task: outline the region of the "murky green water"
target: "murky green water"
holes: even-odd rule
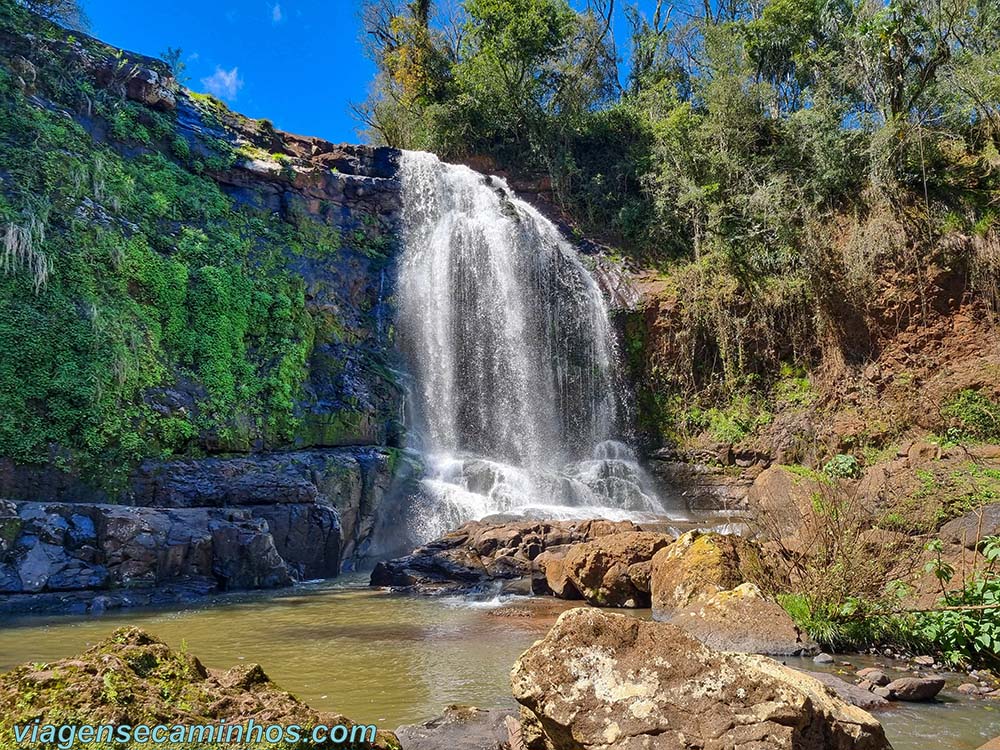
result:
[[[361,722],[373,722],[388,729],[436,716],[449,703],[463,703],[489,707],[511,705],[508,675],[516,656],[547,631],[557,615],[573,603],[550,600],[518,601],[534,610],[531,617],[499,616],[494,606],[472,606],[461,600],[403,597],[369,590],[358,582],[301,589],[282,596],[227,597],[213,603],[172,611],[128,611],[95,618],[34,618],[0,621],[0,672],[25,661],[49,661],[79,653],[122,625],[139,625],[178,648],[182,643],[210,667],[225,668],[241,662],[259,662],[276,682],[318,709],[337,711]],[[1000,733],[1000,704],[963,698],[930,705],[898,707],[879,715],[896,750],[971,750]]]
[[[317,709],[337,711],[360,722],[374,722],[389,729],[436,715],[449,703],[463,703],[491,707],[511,701],[507,676],[517,656],[544,633],[569,602],[540,602],[538,618],[500,617],[490,614],[491,608],[470,606],[461,600],[398,596],[370,590],[360,584],[306,588],[291,595],[227,597],[220,602],[174,611],[125,611],[94,618],[58,617],[0,621],[0,672],[22,662],[54,660],[76,654],[107,636],[117,626],[138,625],[175,647],[185,645],[209,667],[226,668],[242,662],[260,662],[273,680]]]

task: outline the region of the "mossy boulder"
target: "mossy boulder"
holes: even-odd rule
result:
[[[150,634],[136,627],[117,629],[109,638],[76,657],[48,664],[27,664],[0,676],[0,737],[11,737],[14,726],[34,722],[60,724],[168,725],[235,724],[244,724],[252,719],[259,724],[298,725],[305,729],[320,725],[356,726],[343,716],[314,710],[274,684],[258,664],[241,665],[224,672],[207,669],[194,655],[174,650]],[[334,743],[314,744],[304,740],[298,743],[241,743],[241,747],[280,750],[304,750],[308,748],[399,750],[400,744],[393,733],[379,731],[374,743]],[[20,750],[42,749],[44,742],[19,744]],[[92,750],[109,750],[120,745],[91,743]],[[165,748],[183,747],[168,742],[157,746]],[[229,745],[201,745],[207,749]]]
[[[652,559],[652,568],[650,576],[650,592],[654,618],[666,620],[701,597],[732,589],[744,582],[744,577],[741,568],[741,549],[748,545],[739,537],[714,533],[702,533],[696,530],[687,532],[669,546],[658,551]]]

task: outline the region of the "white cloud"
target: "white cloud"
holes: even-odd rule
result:
[[[275,24],[281,23],[284,17],[281,6],[280,4],[275,4],[272,9],[272,22]]]
[[[238,93],[243,86],[244,82],[239,76],[237,66],[228,72],[217,65],[215,72],[211,76],[201,79],[201,82],[208,92],[218,97],[235,100]]]

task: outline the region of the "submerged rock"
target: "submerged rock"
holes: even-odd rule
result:
[[[38,720],[57,724],[184,725],[218,724],[223,719],[228,725],[245,724],[252,719],[258,724],[296,724],[305,729],[320,725],[345,725],[350,732],[357,725],[340,715],[316,711],[272,683],[259,664],[243,664],[226,671],[207,670],[196,657],[182,651],[178,652],[144,631],[134,627],[117,629],[110,637],[77,657],[48,664],[24,665],[0,676],[0,736],[10,737],[13,726]],[[312,748],[372,748],[376,750],[398,750],[400,746],[394,734],[379,730],[374,742],[302,742],[280,746],[289,750]],[[242,743],[244,747],[279,747],[273,743]],[[41,743],[21,743],[22,750],[41,748]],[[180,747],[170,743],[157,743],[157,747]]]
[[[888,685],[891,681],[890,677],[882,670],[874,667],[859,670],[856,675],[866,682],[874,686],[881,687]]]
[[[883,708],[889,705],[888,700],[871,692],[862,685],[854,685],[833,674],[817,672],[809,672],[809,676],[817,680],[835,692],[841,700],[868,711]]]
[[[890,748],[879,723],[869,714],[840,700],[816,680],[764,657],[715,652],[669,623],[648,622],[591,609],[575,609],[563,614],[546,637],[525,651],[512,670],[513,697],[522,705],[522,725],[526,746],[532,750],[636,750],[642,748],[723,750],[727,748],[766,748],[772,750],[885,750]]]
[[[941,677],[928,677],[924,678],[914,677],[904,677],[888,683],[884,688],[888,691],[890,700],[914,702],[932,701],[945,686],[945,679]]]
[[[507,720],[515,720],[513,710],[497,709],[482,709],[470,706],[451,705],[438,717],[421,724],[403,726],[396,730],[396,735],[406,750],[508,750],[510,733]]]

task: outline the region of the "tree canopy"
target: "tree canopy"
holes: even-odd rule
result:
[[[802,234],[809,221],[864,199],[919,204],[925,221],[970,227],[994,220],[1000,124],[1000,0],[706,0],[702,3],[625,7],[631,42],[624,56],[615,48],[615,0],[593,0],[573,6],[566,0],[465,0],[456,4],[367,0],[363,14],[369,49],[380,70],[369,100],[357,109],[374,140],[401,147],[430,149],[449,157],[491,155],[507,168],[551,175],[560,203],[585,226],[609,229],[621,244],[662,255],[696,255],[704,245],[723,246],[742,262],[787,270],[802,254]]]

